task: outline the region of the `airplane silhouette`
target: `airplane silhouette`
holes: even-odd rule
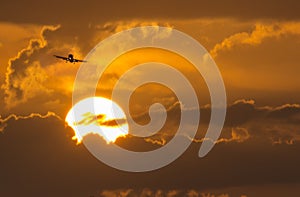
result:
[[[79,62],[87,62],[87,61],[76,59],[74,58],[73,54],[69,54],[68,57],[65,57],[54,55],[54,57],[59,58],[65,60],[66,60],[66,62],[74,63]]]

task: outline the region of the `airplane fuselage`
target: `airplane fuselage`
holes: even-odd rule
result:
[[[69,54],[68,57],[67,61],[71,62],[71,63],[75,62],[72,54]]]

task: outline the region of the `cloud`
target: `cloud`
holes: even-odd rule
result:
[[[108,22],[102,25],[95,25],[95,28],[102,31],[107,31],[111,33],[115,33],[130,29],[135,27],[152,26],[158,26],[156,27],[162,26],[172,28],[172,27],[169,23],[165,22],[147,21],[135,20],[132,20],[128,21],[120,21]],[[91,26],[92,28],[92,25]]]
[[[34,33],[39,29],[39,34],[35,33],[29,37],[21,38],[28,41],[27,46],[22,49],[9,59],[7,65],[4,82],[1,86],[1,98],[0,102],[4,104],[2,114],[10,115],[10,113],[25,114],[35,112],[44,113],[48,111],[54,111],[58,114],[62,115],[66,113],[70,106],[71,99],[73,88],[73,83],[79,64],[67,64],[63,61],[58,60],[53,57],[53,54],[64,55],[70,53],[74,54],[77,58],[82,58],[81,44],[82,38],[85,34],[81,32],[74,32],[67,28],[60,25],[48,25],[41,27],[34,26]],[[87,38],[85,38],[85,45],[88,43]],[[81,36],[76,37],[77,34]]]
[[[299,126],[300,108],[299,104],[286,104],[279,106],[271,107],[269,106],[259,107],[252,103],[242,101],[229,107],[228,112],[227,122],[224,124],[235,126],[239,125],[246,128],[249,132],[250,136],[258,138],[266,139],[275,144],[279,144],[283,143],[291,145],[300,140]]]
[[[213,142],[217,144],[220,143],[224,143],[235,142],[240,143],[245,142],[245,141],[250,139],[251,135],[250,137],[249,131],[245,128],[239,127],[233,127],[232,129],[231,127],[231,131],[230,135],[232,135],[228,138],[224,137],[219,138],[217,141]],[[226,130],[225,128],[224,130]]]
[[[231,137],[229,138],[220,138],[216,141],[212,143],[216,143],[215,144],[226,142],[224,143],[235,142],[241,143],[249,139],[250,137],[250,135],[247,129],[239,127],[236,127],[231,129]],[[200,139],[192,138],[194,139],[189,138],[194,142],[199,143],[201,143],[206,140],[211,140],[204,138]]]
[[[149,2],[138,2],[132,3],[118,2],[118,6],[117,8],[113,2],[106,2],[92,1],[88,4],[78,0],[74,0],[72,4],[67,3],[56,0],[51,1],[46,7],[39,6],[37,0],[31,0],[26,3],[21,2],[17,4],[4,3],[2,9],[1,16],[2,21],[9,21],[17,23],[29,23],[50,24],[58,21],[75,26],[79,26],[81,27],[89,22],[101,22],[109,20],[116,20],[122,18],[128,20],[138,18],[146,20],[147,19],[155,18],[168,20],[175,19],[206,18],[236,18],[240,20],[270,19],[287,20],[296,20],[300,18],[298,11],[299,3],[292,0],[288,0],[284,2],[280,1],[276,1],[271,4],[268,1],[242,2],[235,0],[229,2],[223,1],[218,4],[211,2],[190,0],[188,3],[178,0],[171,2],[165,1],[154,4]],[[71,10],[81,10],[80,16],[76,13],[66,11],[66,6]],[[19,15],[14,15],[10,10],[14,10]],[[56,15],[53,15],[53,10],[56,10]],[[100,10],[101,6],[106,9]],[[101,10],[101,15],[98,14]]]
[[[122,20],[118,20],[101,23],[89,23],[88,28],[88,30],[93,33],[89,36],[89,39],[91,39],[93,43],[92,44],[94,45],[102,41],[103,39],[108,37],[119,32],[133,28],[147,26],[153,26],[157,27],[161,26],[166,27],[173,28],[173,26],[169,24],[171,23],[154,20],[136,20],[132,19],[134,20],[128,20],[126,21]],[[143,33],[147,33],[145,30]],[[164,32],[167,33],[169,32]],[[93,47],[95,46],[90,46]]]
[[[300,23],[296,22],[291,22],[287,23],[279,23],[267,24],[259,23],[255,24],[254,28],[250,33],[248,32],[242,32],[236,33],[226,38],[220,43],[216,44],[212,50],[211,49],[210,54],[214,57],[215,57],[222,51],[227,51],[239,46],[244,45],[248,45],[255,46],[260,44],[265,40],[269,38],[279,38],[285,35],[290,34],[294,35],[292,34],[300,35]]]
[[[106,190],[102,191],[100,194],[101,197],[151,197],[178,197],[182,196],[191,197],[230,197],[230,195],[225,193],[217,194],[205,192],[198,191],[193,189],[189,190],[166,190],[158,189],[154,190],[154,189],[145,188],[140,190],[134,189],[126,189]],[[246,197],[246,195],[241,195],[241,197]]]
[[[300,108],[299,104],[286,104],[272,107],[268,106],[257,106],[253,99],[245,100],[247,99],[240,99],[228,105],[226,119],[221,135],[217,141],[213,142],[217,144],[228,143],[244,143],[250,140],[255,139],[263,140],[267,143],[276,144],[283,144],[292,145],[299,141],[300,141],[299,123],[300,119]],[[144,138],[145,142],[157,145],[162,146],[169,142],[176,133],[180,119],[175,117],[180,117],[180,106],[175,104],[168,108],[168,119],[164,128],[151,137]],[[183,136],[197,143],[201,143],[205,140],[212,140],[203,138],[210,120],[210,113],[211,109],[209,105],[207,105],[200,108],[201,113],[200,120],[200,124],[198,132],[194,138]],[[142,113],[141,116],[136,118],[136,120],[146,119],[148,113]],[[185,110],[199,110],[197,109],[182,109]],[[188,121],[184,124],[190,124]]]
[[[213,143],[219,144],[224,143],[233,143],[231,142],[243,143],[253,138],[255,139],[259,138],[273,144],[281,144],[283,143],[291,145],[300,140],[299,124],[300,116],[300,104],[286,104],[279,106],[269,107],[271,106],[256,106],[255,101],[251,99],[248,100],[244,99],[240,99],[228,105],[226,118],[223,130],[219,139]],[[168,108],[168,116],[169,122],[167,122],[167,126],[152,136],[144,139],[146,142],[162,146],[166,144],[176,133],[179,122],[175,122],[181,120],[176,118],[176,117],[180,116],[180,106],[175,103]],[[200,120],[200,124],[198,132],[194,138],[192,138],[185,136],[194,142],[201,143],[205,140],[211,140],[203,138],[210,120],[210,113],[211,109],[209,105],[207,105],[200,108],[201,113]],[[138,120],[146,118],[147,113],[142,113],[141,116],[136,118]],[[182,109],[185,110],[200,110],[198,109]],[[190,124],[188,121],[184,124]]]
[[[130,192],[131,194],[133,190],[132,189],[128,189],[126,190],[105,190],[101,192],[100,196],[105,197],[126,197],[130,195]]]
[[[3,132],[7,125],[10,120],[16,120],[14,121],[20,120],[24,120],[28,119],[35,118],[35,117],[43,119],[51,117],[54,117],[60,120],[62,120],[62,118],[53,112],[48,112],[44,115],[37,113],[32,113],[28,115],[24,116],[21,115],[11,114],[5,118],[2,118],[0,115],[0,132]]]
[[[256,106],[254,101],[241,100],[228,107],[226,120],[225,127],[241,127],[247,130],[247,132],[243,132],[240,130],[244,135],[242,135],[248,139],[248,137],[263,138],[261,139],[269,140],[273,143],[276,142],[280,142],[288,144],[293,144],[293,142],[300,140],[299,126],[300,106],[297,104],[286,104],[279,106],[272,107],[268,106],[264,106],[262,107]]]
[[[144,22],[136,20],[127,22],[118,21],[105,24],[82,28],[79,32],[75,32],[67,26],[54,25],[43,26],[40,31],[39,36],[29,40],[29,45],[19,51],[15,57],[9,59],[5,75],[5,81],[1,88],[4,92],[4,102],[6,111],[23,109],[26,108],[25,104],[38,101],[35,106],[39,105],[40,109],[45,111],[46,103],[57,101],[60,103],[65,102],[61,99],[69,99],[73,89],[73,83],[79,64],[73,65],[54,59],[53,54],[63,55],[70,53],[74,54],[78,59],[82,58],[83,51],[87,53],[102,39],[112,34],[126,29],[143,25],[161,25],[168,26],[168,23]],[[113,73],[114,77],[119,77]],[[111,80],[111,76],[106,76]]]
[[[45,39],[45,35],[47,32],[56,31],[61,26],[44,26],[41,31],[39,39],[31,39],[28,46],[20,51],[15,57],[10,59],[8,64],[7,71],[5,77],[5,84],[1,87],[4,91],[5,95],[4,100],[7,108],[10,108],[25,102],[30,98],[34,97],[40,90],[47,92],[51,91],[42,86],[48,75],[41,69],[40,63],[36,60],[31,60],[31,56],[37,51],[47,46],[47,40]]]
[[[147,142],[153,143],[151,144],[156,144],[161,146],[165,145],[167,141],[165,141],[167,140],[163,138],[157,139],[149,138],[145,138],[143,139]]]
[[[217,196],[221,195],[238,196],[252,192],[250,196],[263,196],[261,191],[260,195],[255,193],[256,189],[250,188],[233,193],[238,187],[257,186],[265,187],[266,183],[274,185],[268,188],[269,193],[274,188],[278,188],[275,184],[297,184],[290,190],[286,190],[288,194],[299,194],[299,167],[300,161],[298,156],[300,148],[299,143],[274,145],[267,143],[259,138],[252,137],[242,143],[219,143],[214,148],[205,158],[199,158],[197,154],[199,149],[199,143],[192,143],[185,153],[170,165],[156,171],[144,173],[132,173],[115,170],[93,157],[83,145],[78,146],[70,139],[73,134],[72,130],[64,125],[63,121],[56,118],[31,118],[15,120],[14,116],[8,120],[15,121],[5,127],[5,132],[0,135],[0,152],[1,158],[0,169],[4,169],[1,176],[6,178],[0,179],[0,196],[45,196],[45,188],[51,185],[51,190],[47,191],[47,196],[101,196],[102,192],[107,191],[103,194],[138,196],[152,194],[149,196],[184,196],[191,190],[198,193],[200,197],[202,193],[207,196]],[[151,145],[152,148],[156,146],[141,140],[139,144],[132,138],[122,138],[123,142],[128,144],[129,150]],[[32,185],[39,186],[29,189]]]
[[[128,123],[126,121],[126,119],[114,119],[112,120],[108,120],[104,121],[101,123],[99,124],[101,125],[111,127],[118,127],[120,125]]]
[[[78,122],[74,123],[74,125],[82,125],[97,124],[100,126],[117,127],[123,124],[127,124],[126,119],[108,119],[105,114],[97,114],[97,115],[90,113],[92,112],[88,112],[82,115],[84,118]]]

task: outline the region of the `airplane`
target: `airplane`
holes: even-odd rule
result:
[[[54,57],[59,58],[65,60],[66,60],[67,63],[69,60],[70,63],[83,62],[87,62],[87,61],[76,59],[74,58],[73,54],[69,54],[68,57],[65,57],[54,55]]]

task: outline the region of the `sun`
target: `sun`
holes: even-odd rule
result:
[[[128,124],[126,120],[126,116],[120,106],[119,106],[114,102],[108,99],[101,97],[91,97],[82,100],[74,105],[69,111],[67,115],[65,120],[68,125],[73,129],[75,134],[72,139],[77,140],[77,144],[82,143],[83,137],[89,134],[96,134],[103,138],[107,143],[113,143],[119,137],[128,135]]]

